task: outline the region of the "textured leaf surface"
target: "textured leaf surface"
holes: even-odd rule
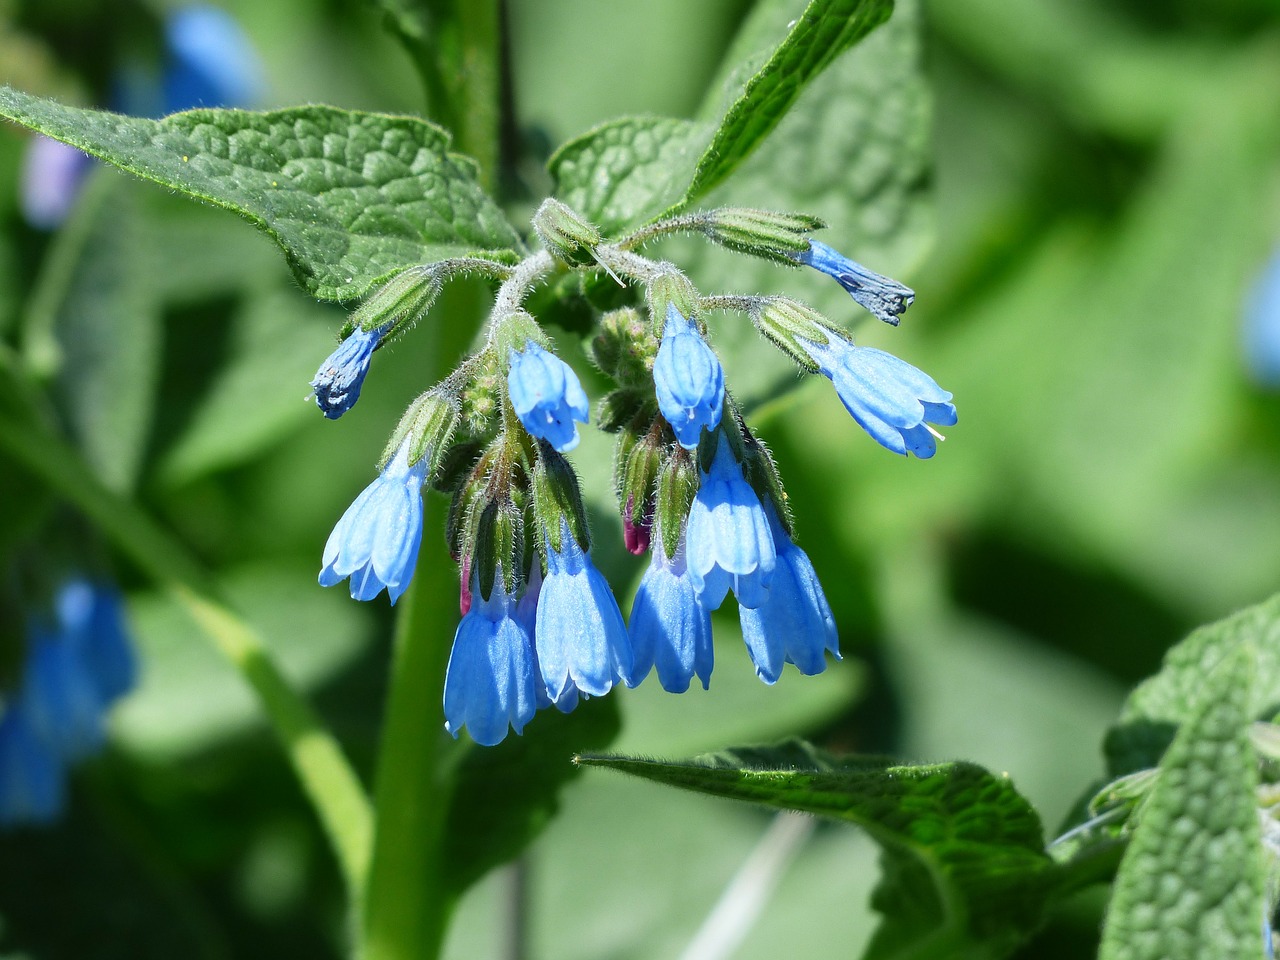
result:
[[[872,903],[887,918],[871,944],[868,957],[888,957],[925,949],[928,956],[963,956],[987,951],[994,956],[1035,930],[1054,884],[1054,865],[1044,852],[1040,818],[1008,781],[970,763],[905,766],[883,758],[835,758],[796,740],[775,747],[739,749],[673,763],[630,757],[582,756],[578,762],[606,767],[684,789],[836,818],[860,825],[882,847],[886,873]]]
[[[353,300],[401,266],[459,254],[519,248],[520,240],[499,209],[478,186],[471,162],[449,152],[449,137],[442,129],[421,120],[314,106],[264,113],[229,110],[195,110],[155,121],[71,107],[0,87],[0,115],[87,151],[129,172],[241,214],[268,232],[282,248],[301,283],[317,298]]]
[[[893,5],[887,0],[812,0],[797,19],[780,23],[783,38],[760,67],[730,85],[727,103],[716,120],[687,121],[658,118],[622,118],[600,126],[563,146],[549,162],[560,198],[610,232],[657,215],[686,208],[724,180],[770,135],[813,79],[888,17]],[[771,3],[762,5],[745,29],[752,39],[767,35],[758,26],[761,16],[773,20],[791,4]],[[758,55],[745,58],[748,66],[758,60]],[[736,55],[746,55],[741,47],[735,46]]]
[[[1104,931],[1100,960],[1229,960],[1262,956],[1264,894],[1261,837],[1255,797],[1256,761],[1248,732],[1251,703],[1251,651],[1243,643],[1219,656],[1216,667],[1201,676],[1191,708],[1160,766],[1161,774],[1140,817],[1119,872]]]
[[[1206,677],[1225,661],[1242,653],[1249,655],[1252,673],[1241,687],[1248,694],[1240,708],[1248,720],[1268,718],[1280,709],[1280,595],[1221,621],[1197,629],[1167,653],[1161,671],[1138,686],[1128,698],[1118,722],[1107,737],[1106,752],[1114,776],[1157,765],[1179,725],[1200,712]]]

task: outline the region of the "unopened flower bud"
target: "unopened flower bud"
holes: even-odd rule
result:
[[[569,462],[545,441],[540,441],[532,473],[532,509],[539,528],[549,538],[548,548],[561,553],[564,548],[561,538],[562,531],[567,529],[585,552],[590,546],[588,527],[577,476]]]
[[[653,502],[664,449],[660,432],[652,431],[630,444],[625,459],[618,457],[616,485],[623,519],[624,537],[627,549],[633,554],[640,555],[648,550],[653,517]],[[624,439],[620,438],[619,447],[624,446]]]
[[[623,308],[605,314],[599,321],[600,331],[590,344],[590,353],[593,361],[600,370],[620,385],[626,387],[647,386],[649,377],[659,345],[646,320],[634,308]]]
[[[662,541],[662,548],[666,556],[676,556],[684,533],[686,521],[699,486],[699,475],[693,458],[682,449],[675,448],[675,454],[663,464],[657,478],[654,506],[654,522]]]
[[[479,587],[481,600],[487,600],[492,594],[498,577],[502,576],[502,588],[506,594],[516,593],[518,572],[523,569],[524,540],[524,526],[522,514],[510,499],[499,498],[486,503],[480,511],[474,526],[474,542],[470,557],[469,570]]]
[[[595,261],[594,250],[603,240],[597,228],[585,220],[574,211],[558,200],[548,198],[542,204],[532,218],[533,228],[550,253],[559,259],[571,265],[583,265]]]
[[[700,223],[702,231],[709,239],[728,248],[751,255],[788,264],[795,264],[797,255],[809,250],[808,234],[825,226],[823,221],[810,215],[776,212],[745,208],[721,208],[708,212]]]

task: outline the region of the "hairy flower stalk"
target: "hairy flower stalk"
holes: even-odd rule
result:
[[[448,548],[461,568],[459,622],[442,693],[446,730],[489,746],[525,729],[542,707],[570,711],[584,698],[604,696],[617,684],[637,685],[651,672],[668,692],[686,692],[695,677],[708,688],[714,663],[710,615],[732,591],[738,603],[744,641],[759,678],[774,684],[789,662],[803,675],[824,671],[828,653],[839,659],[836,623],[811,560],[792,538],[785,492],[773,460],[736,411],[702,315],[710,311],[746,312],[757,329],[805,372],[827,375],[856,421],[887,449],[926,458],[936,450],[934,426],[957,422],[952,397],[927,376],[883,351],[856,347],[816,311],[785,297],[742,294],[703,295],[677,266],[636,253],[646,241],[674,233],[694,233],[744,255],[812,267],[837,279],[866,308],[893,324],[915,295],[807,236],[823,223],[808,215],[730,208],[679,215],[614,242],[558,200],[540,206],[534,231],[547,247],[512,267],[475,260],[482,272],[501,280],[480,348],[408,410],[388,447],[380,474],[343,515],[326,544],[320,582],[328,586],[349,578],[352,597],[368,601],[384,590],[394,604],[411,578],[421,539],[424,484],[450,494]],[[595,565],[578,476],[564,453],[577,450],[589,415],[588,392],[525,306],[532,288],[552,275],[602,272],[635,290],[632,303],[603,314],[587,353],[614,386],[598,407],[598,425],[619,435],[613,470],[626,550],[650,557],[626,623],[604,574]],[[335,417],[355,403],[374,348],[433,299],[444,279],[473,269],[462,259],[409,269],[358,312],[353,333],[316,377],[317,403]]]

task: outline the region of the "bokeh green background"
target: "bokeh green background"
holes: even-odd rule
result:
[[[807,209],[832,221],[823,239],[914,286],[918,298],[900,330],[873,328],[825,277],[778,272],[778,286],[857,326],[858,341],[893,350],[954,391],[961,418],[932,462],[899,460],[876,446],[848,418],[825,381],[787,381],[785,397],[765,397],[773,375],[720,316],[731,387],[756,402],[753,423],[775,450],[807,548],[837,613],[845,659],[817,679],[789,673],[772,689],[753,679],[731,615],[717,622],[717,666],[711,690],[669,697],[653,684],[613,694],[624,714],[618,750],[669,757],[799,733],[839,749],[888,752],[916,760],[967,758],[1004,772],[1037,804],[1051,833],[1102,768],[1099,741],[1125,693],[1188,628],[1271,594],[1280,578],[1280,398],[1248,381],[1239,343],[1244,299],[1280,234],[1280,14],[1265,0],[1202,4],[1087,0],[945,0],[898,11],[921,30],[921,64],[932,95],[932,212],[868,257],[834,209]],[[0,130],[0,332],[10,345],[44,358],[68,430],[112,486],[134,493],[197,549],[315,699],[364,773],[372,769],[392,618],[383,601],[361,606],[313,582],[326,532],[364,483],[398,414],[436,368],[437,328],[473,324],[465,298],[442,301],[418,330],[378,356],[358,409],[330,424],[302,397],[344,314],[306,300],[273,247],[245,224],[106,171],[95,177],[70,225],[51,237],[23,225],[15,201],[24,135]],[[77,775],[70,813],[56,829],[0,836],[0,958],[341,956],[345,940],[340,884],[328,851],[248,692],[175,608],[122,568],[146,668],[142,687],[117,710],[112,750]],[[497,956],[521,888],[532,958],[676,957],[770,824],[768,814],[595,772],[576,778],[520,874],[494,873],[463,900],[446,951],[454,959]],[[618,113],[688,114],[696,108],[750,2],[511,0],[510,19],[524,191],[510,200],[521,221],[550,186],[540,162],[562,140]],[[419,81],[371,5],[348,0],[228,2],[265,60],[269,107],[310,101],[395,112],[422,112]],[[101,103],[113,65],[150,56],[165,3],[0,0],[0,79],[37,93]],[[736,956],[854,956],[875,922],[865,900],[878,875],[873,845],[852,830],[823,824],[801,848]],[[590,436],[575,455],[594,513],[598,557],[626,606],[643,563],[623,553],[606,470],[609,438]],[[32,478],[0,457],[0,543],[10,563],[29,556],[55,506]],[[1086,956],[1097,934],[1098,899],[1071,904],[1025,956]],[[418,573],[453,592],[457,575],[440,542],[425,543]],[[726,290],[736,267],[696,252],[695,280]],[[790,145],[802,181],[806,144]]]

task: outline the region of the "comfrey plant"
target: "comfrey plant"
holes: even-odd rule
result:
[[[809,676],[825,670],[827,653],[840,657],[835,622],[812,563],[795,541],[788,503],[776,465],[727,392],[725,371],[710,342],[709,313],[739,311],[806,372],[826,375],[856,421],[893,453],[932,457],[940,427],[957,423],[952,397],[925,374],[884,351],[855,346],[849,335],[803,303],[776,296],[703,295],[675,265],[640,254],[647,242],[693,231],[748,255],[811,267],[836,279],[871,313],[893,324],[915,295],[809,237],[824,224],[810,216],[729,207],[660,221],[613,241],[563,203],[547,199],[532,221],[544,248],[513,265],[476,258],[425,263],[398,274],[355,312],[340,346],[322,363],[311,386],[326,418],[342,417],[356,403],[376,351],[425,314],[447,280],[464,273],[481,273],[501,281],[480,348],[410,406],[386,447],[379,475],[342,516],[325,547],[319,583],[328,587],[348,579],[352,598],[369,601],[384,590],[393,605],[407,588],[418,559],[426,484],[450,495],[448,542],[461,571],[461,611],[443,694],[446,728],[456,736],[465,727],[476,741],[490,746],[523,729],[540,706],[571,710],[583,698],[604,696],[617,684],[638,685],[655,666],[664,690],[685,692],[695,675],[708,687],[713,667],[710,614],[732,593],[738,604],[744,640],[758,677],[774,684],[787,662]],[[588,395],[525,304],[535,286],[575,273],[601,273],[638,289],[646,308],[609,311],[590,345],[591,359],[614,386],[599,405],[602,428],[616,434],[615,484],[628,550],[652,555],[626,626],[613,592],[591,559],[591,536],[577,475],[563,454],[574,449],[589,415]]]

